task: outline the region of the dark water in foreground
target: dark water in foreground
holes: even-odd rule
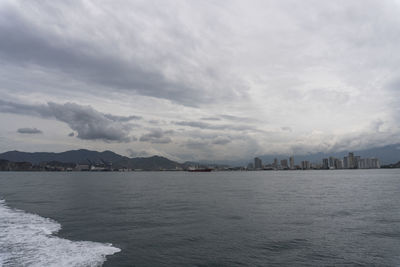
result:
[[[356,265],[400,266],[400,170],[345,170],[339,171],[238,172],[187,173],[182,172],[82,173],[16,173],[0,172],[0,199],[6,200],[0,203],[0,265],[7,266],[93,266],[100,265],[108,254],[104,266],[288,266]]]

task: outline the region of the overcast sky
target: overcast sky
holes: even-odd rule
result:
[[[261,154],[325,152],[374,147],[400,142],[400,1],[341,0],[329,1],[312,0],[240,1],[165,1],[99,1],[30,1],[1,0],[0,9],[0,152],[17,149],[24,151],[62,151],[80,148],[114,151],[127,156],[162,155],[178,161],[199,160],[249,159]]]

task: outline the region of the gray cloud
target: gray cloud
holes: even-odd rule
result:
[[[102,113],[95,110],[89,106],[83,106],[72,103],[58,104],[50,102],[48,104],[50,113],[57,119],[66,123],[74,130],[78,133],[77,137],[81,139],[90,140],[119,141],[117,142],[129,142],[131,139],[129,135],[133,125],[121,122],[120,117],[116,120]]]
[[[19,133],[24,134],[41,134],[42,132],[42,131],[36,128],[20,128],[16,131]]]
[[[129,149],[125,150],[128,152],[129,157],[133,158],[140,157],[149,157],[153,155],[153,154],[150,153],[144,150],[139,151],[135,151],[135,150],[129,148]]]
[[[221,118],[228,120],[240,122],[252,122],[257,120],[254,118],[245,117],[241,117],[230,115],[224,114],[226,115],[220,115]]]
[[[226,138],[220,137],[222,138],[218,138],[213,141],[212,144],[219,145],[225,145],[231,142],[231,139],[227,138]]]
[[[45,70],[57,70],[75,79],[99,85],[98,91],[103,87],[108,87],[152,97],[166,99],[189,106],[213,102],[219,99],[220,91],[210,87],[220,86],[218,80],[223,79],[235,80],[234,77],[220,77],[224,72],[217,71],[210,65],[195,67],[187,61],[200,47],[194,47],[190,42],[195,42],[193,33],[175,28],[151,29],[159,31],[157,40],[165,45],[162,50],[149,48],[145,36],[140,32],[147,30],[148,24],[141,25],[139,18],[133,26],[142,30],[133,30],[125,25],[118,19],[107,17],[108,25],[116,27],[109,33],[109,27],[99,26],[89,29],[102,35],[117,39],[110,43],[102,43],[96,42],[96,37],[88,38],[86,33],[77,28],[75,34],[59,34],[58,30],[67,30],[62,23],[69,23],[71,28],[77,25],[68,21],[61,21],[65,16],[60,16],[54,23],[54,30],[34,22],[35,18],[26,14],[13,5],[5,4],[0,10],[0,36],[8,36],[0,39],[0,57],[9,64],[22,65],[26,64],[39,66]],[[67,17],[72,13],[79,23],[90,23],[90,12],[80,13],[88,8],[83,3],[75,2],[73,6],[59,3],[42,3],[39,8],[33,1],[25,4],[38,11],[43,17],[48,16],[48,11],[63,14]],[[187,69],[191,67],[193,75],[176,75],[171,79],[168,74],[172,61],[181,62]],[[175,18],[171,17],[161,8],[154,7],[161,18],[172,23],[176,23]],[[166,46],[174,36],[182,41],[180,53],[176,53],[176,45]],[[116,41],[129,41],[129,48],[138,50],[138,54],[125,50],[127,44],[123,43],[116,47]],[[230,99],[237,95],[244,96],[242,83],[242,93],[228,88]],[[173,70],[175,74],[180,73],[183,66],[177,66]],[[108,5],[103,6],[99,5],[97,7],[107,12]],[[119,36],[129,36],[128,40]],[[125,34],[126,29],[130,31],[129,35]],[[170,49],[170,54],[164,51]],[[205,89],[208,93],[204,94]]]
[[[1,100],[0,98],[0,112],[4,113],[8,113],[26,115],[35,116],[44,118],[48,118],[52,117],[52,115],[49,111],[49,107],[46,105],[33,105],[17,103],[9,101]]]
[[[204,122],[198,121],[179,121],[177,122],[173,122],[175,125],[184,126],[203,129],[212,130],[222,130],[243,131],[264,132],[264,131],[258,129],[250,125],[246,125],[228,124],[212,124]]]
[[[205,141],[191,140],[189,140],[184,144],[187,148],[192,149],[204,150],[204,149],[209,147],[209,143]]]
[[[118,116],[110,114],[104,114],[104,118],[105,117],[113,121],[126,122],[133,120],[140,120],[143,118],[140,116],[133,116],[135,115],[127,116]]]
[[[158,125],[160,124],[160,121],[158,120],[149,120],[148,122],[149,124]]]
[[[292,131],[291,127],[287,126],[284,126],[282,127],[281,128],[282,131],[292,132]]]
[[[60,121],[67,123],[71,129],[77,132],[77,137],[86,140],[102,140],[107,142],[111,141],[122,142],[127,142],[133,140],[130,134],[133,125],[125,122],[131,119],[131,116],[128,117],[116,116],[99,112],[89,106],[84,106],[73,103],[58,104],[56,103],[50,102],[45,105],[36,105],[22,104],[0,100],[0,112],[36,116],[44,118],[54,118]]]
[[[76,135],[74,134],[76,133],[72,132],[67,135],[70,137],[74,137]]]
[[[172,131],[163,131],[162,129],[158,128],[152,128],[154,129],[150,129],[149,128],[150,132],[141,136],[139,140],[142,142],[149,142],[155,144],[167,144],[172,142],[171,138],[167,136],[164,135],[168,134],[172,134],[174,132]]]
[[[202,118],[201,119],[201,120],[212,121],[220,121],[221,119],[217,117],[204,117]]]
[[[46,68],[54,68],[73,76],[78,79],[97,83],[103,85],[113,86],[117,88],[134,90],[149,96],[160,94],[166,98],[169,97],[165,94],[168,89],[178,85],[174,85],[165,80],[161,74],[146,70],[137,64],[129,63],[106,54],[95,47],[88,47],[88,43],[80,42],[76,40],[70,40],[67,43],[60,37],[44,31],[30,23],[15,10],[3,9],[0,14],[3,16],[4,23],[0,23],[0,35],[9,37],[0,39],[0,51],[3,57],[8,61],[17,64],[23,64],[27,62],[40,65]]]

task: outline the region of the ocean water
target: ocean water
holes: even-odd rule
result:
[[[336,170],[338,171],[224,172],[198,173],[170,172],[91,173],[79,172],[65,173],[35,172],[0,172],[0,266],[334,266],[400,266],[400,170]]]

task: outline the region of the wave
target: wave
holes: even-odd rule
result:
[[[72,241],[51,235],[56,233],[61,229],[61,225],[52,219],[42,217],[38,215],[27,213],[21,210],[9,208],[6,204],[4,200],[0,200],[0,267],[21,266],[30,266],[34,267],[45,266],[72,266],[76,267],[83,266],[101,266],[106,259],[106,256],[121,252],[119,248],[114,247],[110,244],[86,241]]]

